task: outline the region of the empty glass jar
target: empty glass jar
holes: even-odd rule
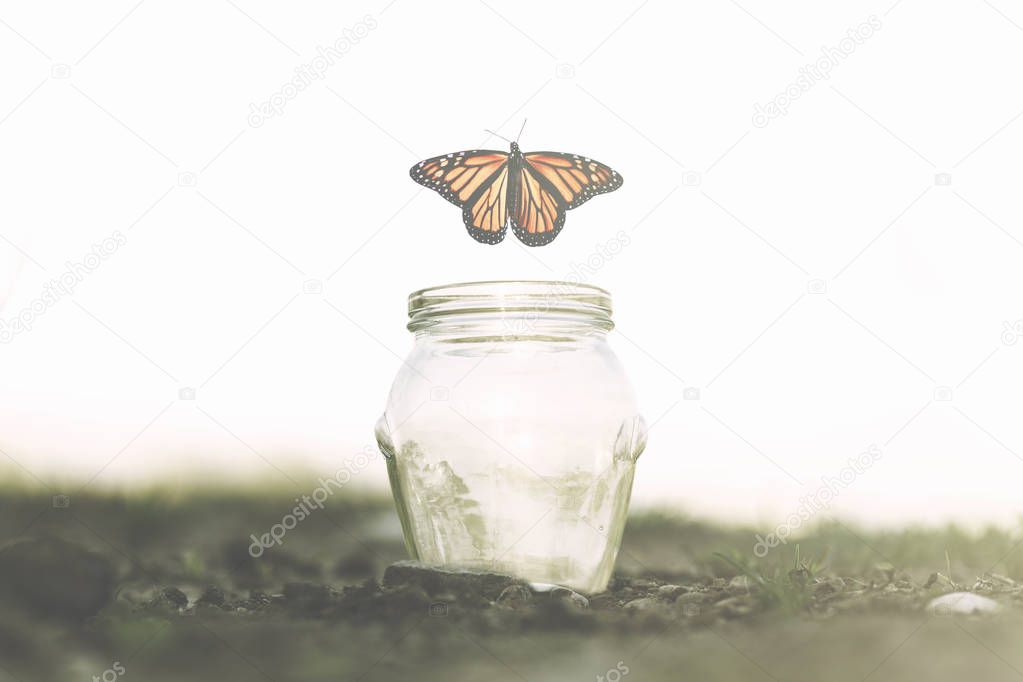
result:
[[[645,447],[646,429],[624,371],[605,339],[612,327],[610,293],[593,286],[560,282],[477,282],[431,288],[410,294],[408,329],[415,334],[415,345],[394,381],[384,414],[377,424],[376,439],[386,459],[391,486],[409,554],[425,563],[505,572],[539,584],[567,586],[588,593],[603,591],[610,577],[624,529],[636,460]]]

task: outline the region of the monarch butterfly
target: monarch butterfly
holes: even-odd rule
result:
[[[492,245],[503,241],[509,223],[520,241],[529,246],[543,246],[553,241],[564,225],[566,211],[578,207],[596,195],[618,189],[623,183],[622,176],[606,165],[579,155],[554,152],[536,152],[522,153],[517,142],[511,142],[510,153],[491,150],[472,150],[446,154],[421,161],[410,169],[410,176],[418,183],[436,191],[447,200],[462,208],[463,221],[470,235],[477,241]]]

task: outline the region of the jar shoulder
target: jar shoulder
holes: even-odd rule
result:
[[[624,368],[609,344],[603,339],[578,342],[518,341],[507,343],[453,343],[417,342],[398,371],[388,399],[388,409],[400,413],[404,407],[421,405],[423,401],[441,402],[457,398],[462,401],[499,403],[507,407],[518,400],[528,404],[542,402],[564,407],[574,404],[612,404],[630,414],[635,412],[635,397]]]

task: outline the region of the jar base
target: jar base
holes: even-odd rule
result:
[[[577,471],[563,477],[542,477],[514,466],[494,466],[463,480],[445,459],[431,460],[415,442],[406,442],[387,462],[388,474],[410,557],[428,564],[505,573],[530,582],[562,586],[588,594],[604,591],[610,578],[623,532],[635,463],[616,459],[602,471]]]

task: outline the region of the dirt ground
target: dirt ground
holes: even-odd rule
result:
[[[647,513],[631,517],[615,576],[607,592],[586,597],[564,590],[538,594],[509,576],[434,571],[401,562],[407,558],[389,500],[336,497],[255,559],[250,554],[251,534],[262,534],[294,506],[290,496],[273,492],[105,495],[58,498],[20,489],[0,493],[0,682],[84,679],[207,680],[462,680],[728,680],[1023,680],[1023,536],[1017,528],[970,534],[954,528],[867,532],[833,520],[758,559],[753,552],[755,530],[716,526],[670,515]],[[992,599],[995,611],[982,615],[926,608],[936,596],[966,591]]]

